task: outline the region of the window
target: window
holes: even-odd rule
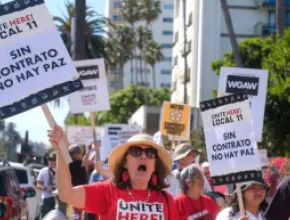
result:
[[[173,35],[173,31],[163,31],[163,35],[168,36],[172,36]]]
[[[176,32],[174,37],[174,41],[175,43],[178,42],[179,38],[179,32]]]
[[[276,15],[275,11],[269,11],[269,24],[272,25],[276,25]]]
[[[289,27],[290,23],[290,12],[288,11],[286,11],[285,14],[285,26],[288,27]]]
[[[113,88],[119,88],[119,81],[110,81],[110,87]]]
[[[149,82],[137,82],[137,85],[140,86],[144,86],[148,87],[150,85]]]
[[[16,175],[18,179],[20,184],[28,184],[28,177],[27,172],[26,170],[16,169],[15,168]]]
[[[118,15],[113,15],[113,21],[122,21],[122,16]]]
[[[174,65],[178,65],[178,58],[177,55],[174,59]]]
[[[163,18],[163,22],[166,23],[173,23],[173,18],[168,17],[164,17],[166,18]]]
[[[114,8],[122,8],[122,6],[121,2],[114,2],[113,5]]]
[[[172,62],[172,57],[164,57],[163,60],[165,62]]]
[[[165,49],[172,49],[173,45],[171,44],[162,44],[162,48]]]
[[[164,4],[164,9],[174,10],[172,9],[174,9],[174,5],[172,4]]]
[[[192,24],[192,11],[189,15],[188,22],[188,26],[191,26]]]
[[[171,70],[161,70],[161,74],[164,75],[171,75],[172,71],[171,73]]]
[[[161,83],[160,86],[163,87],[170,88],[171,87],[171,83]]]

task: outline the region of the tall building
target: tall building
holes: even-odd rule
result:
[[[164,58],[163,60],[155,66],[156,78],[156,88],[163,87],[171,88],[172,62],[173,23],[173,15],[174,9],[173,0],[161,0],[161,6],[162,12],[159,17],[155,22],[151,24],[151,28],[153,33],[153,39],[162,45]],[[116,25],[125,23],[120,13],[120,9],[122,8],[122,0],[107,0],[106,4],[105,15],[108,18]],[[119,87],[119,80],[117,80],[116,74],[120,74],[119,73],[118,69],[111,69],[108,74],[109,88],[110,92],[116,91]],[[142,73],[143,80],[143,84],[147,83],[149,87],[153,87],[152,68],[148,65],[143,64]],[[127,62],[124,68],[124,75],[123,80],[124,88],[128,87],[132,80],[131,73],[131,66],[130,62]],[[139,61],[137,61],[138,67],[133,69],[134,76],[132,81],[141,85],[141,73],[140,68]],[[137,22],[135,30],[140,24],[145,26],[145,22]],[[135,64],[135,60],[133,63]]]
[[[218,87],[218,78],[215,73],[211,70],[210,66],[213,61],[222,58],[222,54],[227,51],[231,51],[232,49],[226,24],[219,0],[174,0],[174,37],[173,60],[172,87],[173,93],[171,98],[173,102],[183,103],[184,87],[184,56],[183,46],[184,40],[183,33],[183,2],[186,1],[187,43],[188,41],[186,55],[188,63],[188,68],[187,73],[189,79],[187,83],[188,93],[188,99],[191,106],[197,109],[194,114],[193,121],[193,128],[197,128],[201,123],[200,115],[198,110],[200,102],[212,98],[212,91]],[[227,0],[229,7],[235,33],[238,41],[257,36],[266,36],[274,32],[276,27],[275,10],[275,0]],[[290,24],[290,11],[286,10],[285,21],[286,26]],[[290,1],[286,0],[286,8],[290,10]]]

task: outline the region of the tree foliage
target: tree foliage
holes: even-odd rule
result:
[[[111,110],[109,111],[99,112],[95,113],[95,120],[97,125],[102,125],[108,123],[127,123],[129,119],[136,110],[140,107],[145,104],[145,93],[147,90],[148,96],[148,105],[155,106],[161,106],[164,101],[170,101],[171,92],[166,88],[162,88],[158,89],[150,88],[138,87],[132,83],[128,88],[119,91],[111,95],[110,98]],[[80,121],[85,122],[82,114],[81,118],[76,121],[71,120],[69,115],[65,121],[67,125],[74,125],[79,123]]]
[[[269,69],[269,74],[268,89],[267,93],[265,115],[263,135],[263,141],[260,146],[267,149],[274,155],[290,155],[290,110],[290,32],[288,29],[282,39],[276,36],[271,36],[267,38],[257,38],[247,39],[239,43],[239,48],[245,68]],[[221,60],[214,61],[211,66],[214,71],[218,74],[221,66],[235,66],[235,64],[232,52],[227,52],[223,54],[223,59]]]
[[[105,57],[104,42],[102,35],[104,32],[104,26],[107,20],[99,15],[93,8],[87,6],[86,11],[85,37],[85,54],[87,59],[98,58]],[[57,16],[53,17],[57,28],[60,33],[64,43],[71,55],[73,50],[71,50],[72,46],[71,36],[72,26],[72,18],[75,17],[75,4],[68,1],[65,3],[66,13],[61,17]]]
[[[132,84],[127,88],[119,91],[110,96],[111,110],[106,112],[100,112],[96,113],[96,124],[101,125],[108,123],[127,123],[128,120],[136,110],[140,107],[145,104],[145,91],[148,95],[148,105],[157,106],[161,106],[163,102],[170,100],[171,93],[167,88],[156,89],[150,88],[138,87]]]

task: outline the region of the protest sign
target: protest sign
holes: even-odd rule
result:
[[[141,127],[137,125],[117,124],[106,124],[104,130],[104,137],[102,141],[101,157],[103,161],[104,160],[107,159],[111,151],[117,146],[121,144],[126,142],[129,138],[137,134],[142,133],[142,127]]]
[[[67,128],[67,136],[70,143],[71,144],[83,144],[87,146],[93,141],[93,134],[90,126],[81,126],[69,125]],[[98,141],[101,141],[104,135],[104,127],[95,127]]]
[[[160,130],[161,134],[170,136],[174,138],[174,139],[179,137],[184,138],[186,139],[184,140],[189,140],[190,126],[190,113],[191,109],[189,105],[177,104],[172,103],[168,102],[164,102],[163,105],[162,115],[160,125]]]
[[[268,70],[252,69],[241,68],[227,67],[221,67],[219,79],[219,89],[218,93],[219,97],[221,96],[228,95],[240,92],[247,91],[252,112],[253,118],[254,128],[256,136],[256,142],[262,142],[262,136],[264,116],[266,97],[268,78]]]
[[[91,60],[83,60],[75,62],[76,67],[81,79],[84,86],[84,89],[78,91],[69,95],[69,102],[72,115],[73,114],[87,112],[92,112],[110,110],[109,96],[107,84],[107,80],[106,76],[105,69],[104,59],[93,59]]]
[[[17,0],[0,6],[0,55],[1,59],[0,64],[0,119],[4,119],[11,116],[18,114],[83,88],[82,84],[78,77],[76,69],[72,62],[65,46],[59,34],[45,5],[44,0],[31,1],[25,0]]]
[[[257,180],[262,178],[261,166],[258,153],[254,129],[253,129],[251,112],[249,106],[249,102],[246,93],[238,93],[233,95],[221,97],[216,99],[206,101],[200,103],[201,112],[203,121],[205,135],[208,160],[211,165],[210,170],[214,185],[220,185],[243,182],[244,181]]]
[[[262,167],[268,167],[269,164],[268,155],[267,149],[260,149],[258,150],[259,154],[260,162]]]

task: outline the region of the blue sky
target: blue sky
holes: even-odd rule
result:
[[[40,108],[39,107],[34,109],[16,116],[9,118],[4,121],[8,122],[12,122],[16,124],[16,128],[20,133],[24,137],[25,130],[28,130],[31,141],[37,141],[41,142],[48,143],[47,134],[46,132],[49,128],[44,116]],[[64,120],[69,110],[67,99],[64,99],[60,108],[54,108],[52,104],[49,105],[53,115],[58,124],[62,126],[64,125]],[[60,16],[63,14],[60,12],[65,12],[65,8],[64,5],[67,0],[45,0],[48,8],[51,14],[55,16]],[[99,14],[104,14],[105,6],[105,0],[87,0],[87,5],[94,7]],[[9,0],[1,0],[3,4],[11,1]]]

